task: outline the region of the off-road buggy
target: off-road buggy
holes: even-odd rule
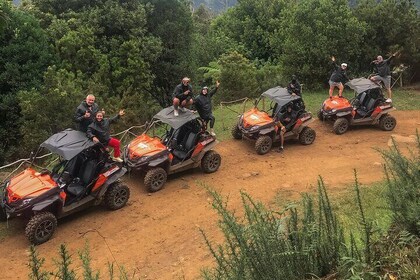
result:
[[[276,122],[281,119],[282,114],[286,113],[287,107],[291,106],[294,112],[296,117],[289,122],[286,126],[286,131],[284,136],[285,140],[292,139],[298,139],[301,144],[308,145],[313,143],[316,137],[316,132],[307,125],[314,121],[311,113],[306,111],[304,103],[301,97],[296,95],[290,95],[286,88],[276,87],[268,90],[261,94],[260,98],[256,101],[254,107],[240,116],[238,122],[233,127],[231,133],[235,139],[240,139],[245,138],[255,140],[255,149],[258,154],[262,155],[268,153],[272,146],[273,142],[277,142],[281,141],[280,128]],[[270,106],[267,111],[258,108],[259,104],[265,105],[264,98],[268,98],[270,102]]]
[[[166,181],[168,175],[200,166],[205,173],[211,173],[217,171],[221,163],[221,157],[216,151],[212,150],[218,142],[215,137],[206,131],[206,124],[200,119],[198,115],[189,110],[179,110],[179,115],[174,117],[173,108],[172,106],[162,110],[154,116],[150,124],[147,128],[144,133],[138,136],[125,147],[124,156],[123,158],[126,165],[131,169],[140,171],[145,173],[144,184],[150,192],[155,192],[161,189]]]
[[[350,125],[371,125],[378,124],[381,129],[386,131],[390,131],[394,129],[396,125],[396,119],[388,113],[397,109],[390,103],[386,103],[380,86],[368,79],[364,78],[349,80],[349,82],[345,84],[355,91],[355,98],[349,100],[344,97],[340,98],[336,96],[326,99],[323,103],[321,108],[318,113],[318,118],[323,121],[333,121],[333,131],[339,135],[345,133],[348,129]]]
[[[51,170],[45,169],[37,171],[33,168],[34,160],[31,161],[31,166],[2,184],[0,188],[0,219],[4,220],[15,217],[29,218],[25,231],[27,237],[32,244],[39,244],[46,242],[53,234],[57,226],[57,219],[71,214],[89,206],[104,203],[109,209],[114,210],[122,208],[128,201],[130,192],[128,187],[120,183],[119,178],[123,176],[127,170],[111,160],[109,154],[101,144],[96,144],[86,137],[85,133],[68,129],[53,135],[41,144],[34,158],[45,148],[57,156],[58,163]]]

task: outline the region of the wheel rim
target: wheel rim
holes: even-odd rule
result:
[[[267,139],[265,139],[262,144],[261,147],[261,151],[264,153],[268,151],[270,147],[270,141]]]
[[[389,118],[387,118],[386,120],[385,118],[384,125],[385,129],[390,130],[394,127],[394,123],[393,119]]]
[[[122,188],[120,188],[118,192],[115,195],[114,201],[116,205],[120,206],[121,205],[125,203],[127,199],[128,193],[126,189]]]
[[[220,160],[218,156],[215,155],[211,157],[208,163],[208,167],[210,171],[213,171],[217,169],[220,163]]]
[[[348,125],[347,122],[344,121],[340,123],[338,129],[340,133],[344,133],[347,129]]]
[[[54,229],[54,225],[53,221],[49,220],[46,220],[39,224],[40,225],[36,228],[35,235],[38,240],[43,240],[49,237],[52,233]]]
[[[313,133],[310,131],[306,134],[305,141],[308,145],[309,144],[313,142],[315,137],[314,133]]]
[[[160,173],[156,174],[153,178],[152,182],[152,186],[153,188],[157,188],[161,186],[164,182],[165,178],[164,174]]]

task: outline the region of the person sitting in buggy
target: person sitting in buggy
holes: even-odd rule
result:
[[[298,111],[293,110],[293,104],[289,103],[285,112],[282,112],[284,113],[279,112],[276,117],[278,127],[280,128],[280,135],[281,139],[280,143],[279,152],[284,150],[284,134],[292,128],[297,119],[298,113]]]

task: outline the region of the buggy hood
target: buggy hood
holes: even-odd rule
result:
[[[154,116],[154,118],[159,120],[166,124],[170,125],[170,126],[176,130],[182,126],[186,123],[199,117],[198,116],[198,115],[193,113],[192,111],[188,110],[182,111],[184,110],[179,110],[179,114],[178,116],[174,116],[174,110],[173,106],[171,106],[161,110],[161,111]]]
[[[53,188],[57,186],[57,185],[51,178],[49,174],[41,174],[37,172],[31,168],[27,168],[19,174],[11,179],[8,188],[7,196],[9,202],[14,202],[20,199],[30,197],[36,197]]]
[[[369,79],[363,78],[356,78],[358,79],[353,79],[346,83],[347,87],[348,86],[359,94],[368,90],[373,89],[380,88],[380,86]]]
[[[162,144],[158,138],[153,138],[151,137],[146,134],[142,134],[135,138],[129,145],[129,152],[128,150],[129,158],[132,159],[136,157],[149,156],[150,156],[154,155],[164,150],[167,150],[166,146]]]
[[[288,93],[287,89],[279,86],[269,89],[260,95],[266,97],[275,102],[279,105],[278,106],[282,107],[292,101],[296,100],[301,99],[301,97],[297,95],[294,96]]]
[[[41,144],[41,147],[45,147],[50,151],[59,155],[66,160],[70,160],[84,150],[95,145],[95,143],[88,138],[84,132],[68,129],[64,130],[64,131],[54,134]]]

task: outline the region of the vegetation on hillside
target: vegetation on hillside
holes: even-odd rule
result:
[[[188,0],[97,0],[93,1],[81,0],[64,1],[56,0],[24,0],[17,6],[6,0],[0,0],[0,134],[2,141],[0,148],[0,164],[25,156],[50,134],[75,125],[72,119],[76,107],[88,93],[96,94],[98,103],[110,114],[116,113],[119,108],[126,108],[127,116],[114,128],[118,130],[148,120],[159,108],[170,104],[173,89],[183,76],[190,76],[196,93],[202,85],[213,85],[217,78],[222,82],[216,101],[231,100],[244,96],[254,96],[271,86],[284,85],[296,73],[306,89],[323,88],[331,72],[330,55],[348,63],[351,76],[356,77],[370,72],[370,62],[379,54],[386,56],[396,50],[402,54],[393,61],[394,65],[404,64],[409,67],[403,75],[404,83],[416,81],[420,78],[414,75],[420,61],[420,22],[418,10],[411,0],[362,0],[350,5],[348,1],[306,0],[302,1],[266,0],[243,0],[218,15],[204,5],[194,8]]]

